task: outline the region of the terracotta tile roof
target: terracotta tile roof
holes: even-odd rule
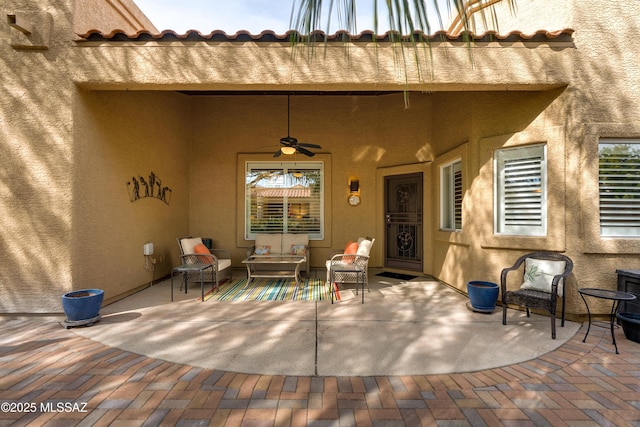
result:
[[[285,196],[289,198],[309,198],[311,195],[311,189],[307,187],[298,187],[284,188],[255,188],[256,195],[260,197],[275,198],[284,198]]]
[[[190,30],[183,34],[179,34],[171,30],[166,30],[159,33],[154,33],[144,30],[133,33],[127,33],[117,29],[105,34],[98,30],[91,30],[78,36],[86,41],[174,41],[178,40],[189,41],[230,41],[245,42],[249,41],[260,42],[287,42],[298,34],[295,30],[279,35],[269,29],[258,34],[252,34],[247,31],[240,31],[230,35],[220,30],[204,34],[196,30]],[[553,41],[562,42],[571,41],[574,29],[567,28],[556,31],[539,30],[530,34],[526,34],[521,31],[512,31],[506,34],[500,34],[495,31],[489,31],[479,34],[464,32],[457,34],[452,34],[445,31],[439,31],[429,35],[420,32],[416,32],[409,36],[403,36],[403,39],[408,40],[412,38],[424,38],[432,42],[445,41],[466,41],[469,36],[476,42],[502,41],[515,42],[519,41],[526,42],[549,42]],[[321,31],[312,32],[312,37],[316,41],[341,42],[347,40],[353,42],[369,42],[375,40],[379,42],[390,41],[392,37],[398,37],[397,33],[388,32],[377,36],[371,31],[364,31],[354,36],[345,31],[339,31],[331,35],[327,35]]]

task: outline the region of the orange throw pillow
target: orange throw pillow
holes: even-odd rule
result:
[[[349,241],[345,247],[344,253],[347,254],[356,254],[357,252],[358,247],[358,243],[356,242]]]
[[[212,254],[211,253],[207,247],[203,244],[199,244],[194,247],[194,252],[197,254],[208,255]],[[211,264],[212,262],[212,257],[198,256],[199,261],[206,264]]]
[[[356,254],[358,249],[358,244],[359,243],[350,241],[347,244],[344,251],[345,254]],[[344,257],[343,259],[345,263],[350,264],[351,264],[355,261],[355,257]]]

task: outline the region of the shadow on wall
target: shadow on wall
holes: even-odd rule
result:
[[[0,251],[2,258],[0,269],[2,299],[0,306],[1,312],[60,312],[60,296],[71,287],[71,224],[73,153],[71,145],[73,116],[71,102],[74,87],[66,75],[66,68],[60,64],[61,47],[51,44],[48,50],[15,50],[3,42],[0,52],[1,87],[3,95],[0,100],[1,146],[3,167],[0,172],[2,225],[0,233]],[[61,2],[52,13],[59,22],[56,31],[64,31],[65,25],[64,19],[71,17],[70,2]],[[6,25],[0,31],[5,41],[10,37],[8,31],[18,31]]]

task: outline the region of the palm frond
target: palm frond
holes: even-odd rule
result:
[[[504,2],[514,14],[516,10],[516,0],[373,0],[373,23],[374,43],[378,36],[383,35],[398,48],[394,50],[399,64],[404,64],[406,77],[410,66],[414,67],[420,81],[425,77],[423,67],[434,63],[430,47],[430,37],[433,33],[434,24],[440,30],[454,36],[461,36],[469,48],[473,42],[472,35],[481,29],[498,29],[498,21],[494,6]],[[318,35],[323,33],[325,44],[329,35],[338,31],[344,31],[344,41],[358,34],[357,17],[357,0],[293,0],[290,26],[292,30],[291,37],[292,46],[303,44],[312,46],[319,39]],[[453,18],[446,29],[443,15],[445,11]],[[385,28],[381,35],[380,28],[384,11],[387,17]],[[337,18],[338,28],[332,28],[333,18]],[[470,59],[473,64],[472,50],[469,49]],[[326,19],[326,26],[322,29],[323,19]],[[328,5],[328,10],[322,9]],[[431,66],[431,73],[435,72]],[[405,92],[405,104],[407,99]]]
[[[373,0],[373,28],[367,28],[377,35],[391,31],[403,37],[418,32],[431,34],[434,27],[451,32],[475,31],[479,28],[497,28],[497,18],[493,7],[499,3],[506,3],[513,14],[516,10],[516,0]],[[358,0],[293,0],[290,21],[290,28],[305,37],[316,31],[332,33],[340,30],[356,34],[358,29],[357,22]],[[381,15],[384,8],[387,17],[385,29],[381,31]],[[445,11],[447,20],[453,18],[448,28],[445,28]],[[336,28],[332,27],[337,20]]]

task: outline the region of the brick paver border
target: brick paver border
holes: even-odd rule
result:
[[[620,354],[615,354],[608,331],[592,331],[586,343],[582,343],[583,330],[557,350],[523,363],[476,372],[435,375],[352,377],[309,377],[254,375],[205,369],[166,362],[103,345],[64,329],[56,322],[31,319],[4,321],[0,337],[0,426],[14,425],[177,426],[205,425],[218,426],[399,426],[468,425],[472,426],[517,425],[555,426],[594,425],[640,426],[640,345],[626,339],[620,330],[616,331]]]

